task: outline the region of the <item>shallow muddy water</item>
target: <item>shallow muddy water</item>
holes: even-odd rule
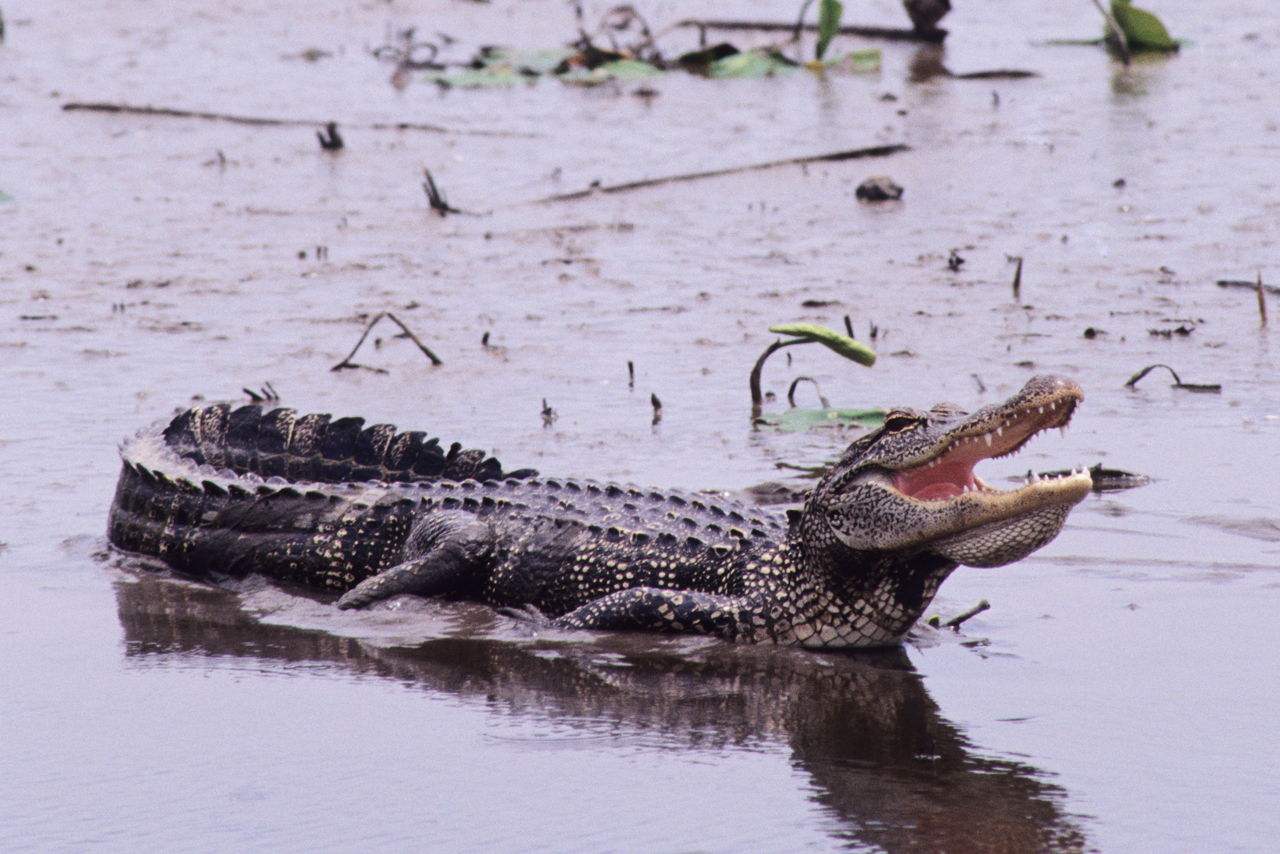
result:
[[[1099,31],[1091,4],[1021,3],[1018,13],[958,3],[942,60],[954,73],[1020,67],[1041,76],[1016,80],[913,79],[932,49],[885,43],[880,73],[720,81],[677,75],[586,89],[546,80],[508,90],[443,92],[419,79],[399,91],[370,52],[398,28],[454,35],[457,58],[485,43],[558,48],[575,32],[570,7],[558,2],[171,4],[1,2],[0,201],[0,343],[6,394],[0,413],[0,668],[0,834],[6,850],[888,851],[1270,851],[1280,837],[1275,609],[1280,599],[1280,301],[1261,327],[1254,295],[1217,279],[1280,281],[1279,11],[1268,2],[1147,1],[1190,46],[1124,69],[1100,49],[1045,44]],[[230,399],[270,381],[288,406],[391,422],[491,449],[509,466],[646,484],[738,490],[831,460],[855,433],[753,431],[745,377],[779,321],[841,324],[845,313],[882,358],[868,371],[815,347],[793,348],[767,363],[765,385],[781,398],[794,375],[813,375],[836,406],[982,404],[1006,397],[1035,372],[1072,375],[1088,395],[1069,432],[1037,439],[1017,458],[983,465],[986,480],[1092,462],[1150,475],[1150,486],[1086,499],[1057,541],[1013,567],[957,570],[933,606],[943,616],[991,601],[959,634],[923,627],[899,653],[841,656],[621,635],[532,636],[483,607],[425,602],[353,615],[253,579],[223,590],[173,578],[109,552],[103,533],[123,436],[195,399]],[[893,143],[912,147],[889,158],[785,167],[549,204],[535,200],[583,188]],[[339,123],[347,149],[322,152],[309,125],[259,126],[186,118],[63,111],[64,103],[98,101]],[[790,20],[792,4],[637,4],[657,27],[693,15]],[[355,361],[383,370],[332,371],[376,312],[392,310],[445,360],[438,368],[383,326]],[[1188,383],[1222,383],[1217,395],[1171,389],[1163,373],[1124,389],[1135,370],[1166,362]],[[906,187],[901,202],[858,204],[854,188],[878,172]],[[419,186],[426,165],[457,207],[476,215],[435,216]],[[903,25],[896,2],[848,4],[852,22]],[[1020,300],[1012,298],[1010,255],[1026,259]],[[435,124],[449,132],[375,129],[388,121]]]

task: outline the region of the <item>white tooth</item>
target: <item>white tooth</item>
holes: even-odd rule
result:
[[[1049,406],[1050,410],[1050,411],[1054,411],[1056,408],[1056,402],[1051,402]]]
[[[1038,483],[1041,479],[1038,473],[1031,471],[1031,483]]]
[[[997,427],[996,431],[996,435],[998,436],[1002,436],[1003,432],[1003,426],[999,427]]]
[[[1045,407],[1042,406],[1038,407],[1038,414],[1044,415],[1044,408]]]
[[[1063,425],[1058,428],[1061,436],[1065,437],[1067,429],[1067,425]]]
[[[984,434],[985,443],[988,447],[992,447],[994,436],[990,433]]]

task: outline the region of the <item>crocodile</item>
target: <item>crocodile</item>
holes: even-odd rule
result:
[[[363,420],[223,404],[188,409],[166,425],[144,430],[121,445],[123,464],[107,530],[116,548],[160,559],[179,573],[214,579],[254,573],[339,593],[338,608],[357,608],[403,593],[480,601],[558,628],[700,633],[734,641],[837,649],[898,645],[957,565],[988,567],[1016,562],[1056,537],[1071,509],[1090,491],[1091,477],[1083,467],[1001,491],[974,474],[975,463],[1016,453],[1035,433],[1067,425],[1084,394],[1074,381],[1037,375],[1008,400],[968,413],[953,404],[888,410],[882,426],[855,439],[808,493],[801,507],[780,511],[713,495],[506,471],[494,457],[382,424],[365,427]]]

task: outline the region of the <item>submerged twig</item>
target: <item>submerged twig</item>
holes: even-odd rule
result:
[[[982,599],[976,605],[947,621],[943,626],[957,630],[963,623],[986,610],[990,609],[991,605],[986,599]]]
[[[442,360],[435,354],[401,321],[391,312],[379,312],[367,326],[352,350],[342,361],[332,367],[330,371],[368,367],[351,362],[351,360],[363,344],[372,330],[384,317],[395,323],[403,332],[436,367],[443,364]],[[387,373],[386,369],[376,368],[368,368],[381,373]]]
[[[685,182],[786,166],[886,156],[910,150],[907,144],[890,144],[821,154],[797,157],[708,171],[682,174],[610,185],[593,186],[588,189],[553,195],[538,200],[534,203],[546,203],[579,199],[598,194],[610,194],[680,182]]]
[[[817,32],[818,24],[741,20],[717,19],[687,19],[677,23],[675,27],[691,27],[703,30],[778,32]],[[835,30],[838,34],[897,41],[940,43],[945,40],[947,32],[944,28],[926,32],[921,32],[914,29],[875,26],[841,25]]]
[[[316,134],[320,145],[323,150],[330,151],[336,151],[345,148],[345,143],[338,130],[337,123],[331,121],[326,124],[324,131],[317,131]]]
[[[424,178],[422,186],[432,210],[434,210],[442,217],[450,213],[462,213],[464,212],[449,205],[446,197],[436,184],[429,169],[423,167]]]
[[[100,102],[70,102],[62,105],[63,111],[101,112],[217,121],[256,126],[284,126],[288,127],[305,126],[326,126],[330,120],[250,116],[207,111],[200,111],[175,108]],[[422,131],[426,132],[478,136],[538,138],[536,134],[502,131],[470,130],[456,130],[433,124],[404,122],[376,122],[362,125],[344,124],[348,127],[370,130]]]
[[[1175,370],[1166,364],[1158,363],[1146,367],[1129,378],[1124,385],[1131,388],[1136,388],[1136,384],[1155,368],[1163,368],[1169,371],[1174,380],[1173,387],[1189,391],[1217,393],[1221,391],[1221,384],[1195,384],[1183,383]]]
[[[651,403],[653,411],[652,425],[656,426],[662,421],[662,404],[656,393],[651,393]]]
[[[1225,279],[1220,279],[1215,283],[1220,287],[1247,288],[1254,291],[1258,286],[1256,281],[1247,280]],[[1273,295],[1280,295],[1280,286],[1268,284],[1264,284],[1262,288],[1264,291]]]
[[[280,399],[280,395],[274,388],[270,382],[265,382],[261,389],[257,391],[244,386],[242,390],[253,403],[259,403],[277,401]]]
[[[973,617],[989,609],[991,605],[986,599],[982,599],[973,607],[959,614],[943,623],[937,614],[929,618],[926,623],[934,628],[950,628],[957,631],[962,624]]]
[[[1257,270],[1256,291],[1259,312],[1262,326],[1266,326],[1268,321],[1263,282],[1260,270]]]
[[[1016,260],[1016,267],[1012,285],[1012,290],[1014,301],[1021,301],[1021,287],[1023,264],[1023,256],[1018,256]]]

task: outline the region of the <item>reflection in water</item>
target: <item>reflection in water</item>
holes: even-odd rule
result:
[[[228,592],[148,576],[116,585],[128,656],[199,654],[288,662],[324,662],[481,702],[488,708],[536,720],[553,719],[570,727],[610,722],[660,734],[664,744],[688,751],[767,743],[790,745],[795,766],[811,778],[814,798],[838,818],[840,840],[852,846],[874,846],[889,852],[999,852],[1080,851],[1088,848],[1082,831],[1062,809],[1062,791],[1031,765],[978,754],[954,725],[943,718],[901,649],[849,656],[722,644],[676,645],[624,634],[593,642],[508,641],[489,638],[444,638],[409,647],[385,647],[322,632],[260,623]],[[708,792],[707,810],[715,810],[715,792]]]

